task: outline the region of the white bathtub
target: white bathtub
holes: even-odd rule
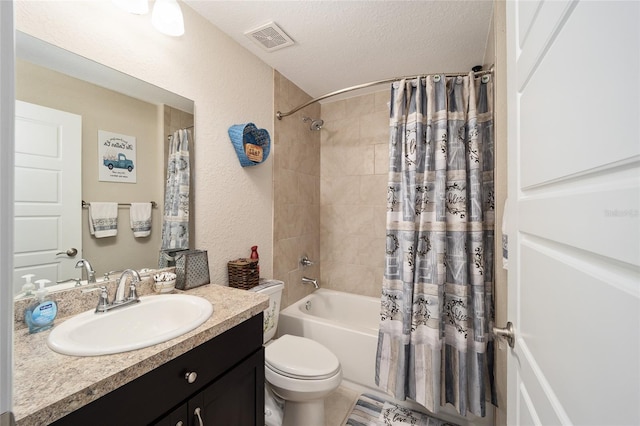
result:
[[[380,299],[325,289],[320,289],[308,296],[282,310],[279,317],[278,330],[279,335],[290,334],[310,338],[324,345],[337,356],[342,366],[344,379],[372,389],[377,389],[374,378],[380,310]]]
[[[393,399],[375,385],[375,363],[379,325],[380,299],[325,289],[318,289],[313,293],[279,312],[278,335],[289,334],[310,338],[324,345],[338,357],[343,370],[343,379],[355,385],[358,391],[376,394],[387,399]],[[459,425],[470,426],[493,426],[493,410],[489,406],[487,417],[479,418],[469,414],[467,418],[460,417],[451,405],[441,408],[436,416]],[[401,405],[420,411],[426,410],[412,401],[394,401]]]

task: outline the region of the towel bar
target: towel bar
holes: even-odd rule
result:
[[[131,203],[118,203],[118,206],[121,207],[130,207],[131,205]],[[82,202],[82,208],[88,208],[90,204],[91,203],[85,202],[83,199]],[[157,204],[155,201],[151,201],[152,208],[157,208]]]

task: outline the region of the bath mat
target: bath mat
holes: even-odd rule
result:
[[[406,425],[427,426],[459,426],[452,423],[444,421],[416,411],[403,407],[379,397],[369,394],[362,394],[355,403],[351,413],[344,424],[346,426],[402,426]]]

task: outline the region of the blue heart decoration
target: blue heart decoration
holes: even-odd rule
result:
[[[265,129],[259,129],[252,123],[248,123],[246,124],[241,124],[233,125],[228,129],[228,133],[242,167],[254,166],[263,162],[267,159],[270,151],[270,137],[268,131]],[[245,150],[245,143],[261,146],[263,150],[263,157],[261,162],[254,162],[247,157]]]

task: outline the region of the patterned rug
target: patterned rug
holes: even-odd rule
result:
[[[347,426],[403,426],[407,425],[426,426],[458,426],[458,425],[435,418],[423,413],[406,408],[376,396],[369,394],[362,394],[358,399],[344,425]]]

